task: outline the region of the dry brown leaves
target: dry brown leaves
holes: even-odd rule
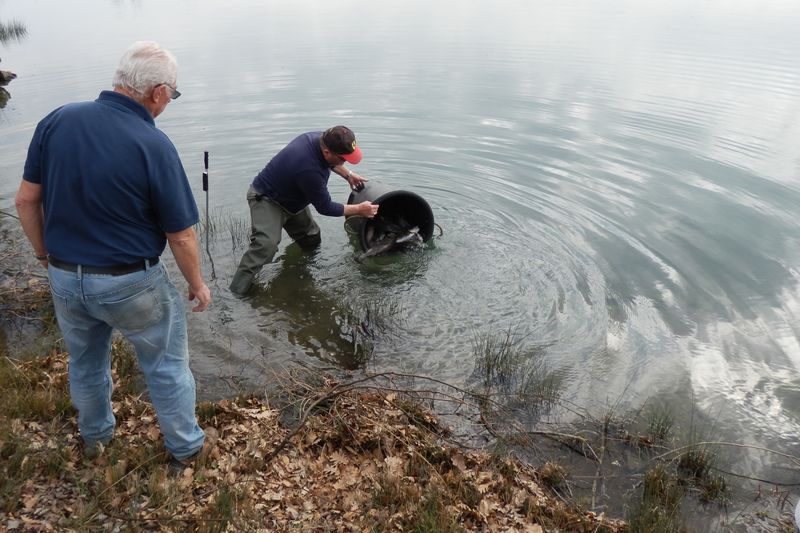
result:
[[[0,280],[0,304],[7,312],[17,314],[30,314],[34,311],[50,304],[51,295],[46,278],[31,277],[26,274],[17,274],[16,276],[4,277]]]
[[[576,511],[547,495],[537,482],[537,473],[527,466],[485,453],[470,453],[440,444],[434,415],[417,410],[410,414],[408,399],[391,393],[349,391],[338,395],[311,416],[281,452],[267,463],[265,459],[293,429],[281,426],[279,412],[257,397],[217,403],[206,425],[215,425],[221,437],[206,466],[176,479],[166,476],[166,458],[152,407],[139,397],[128,396],[114,404],[118,425],[114,442],[98,460],[90,461],[82,457],[74,419],[48,421],[8,420],[11,435],[29,440],[31,455],[42,449],[61,450],[64,459],[57,472],[36,469],[25,482],[12,511],[0,516],[0,527],[19,530],[80,529],[237,530],[269,531],[295,529],[322,531],[406,530],[432,519],[449,526],[438,530],[520,531],[534,532],[554,529],[573,531],[623,531],[623,525],[592,514]],[[49,364],[48,374],[59,375],[66,371],[62,354],[55,354],[34,364]]]

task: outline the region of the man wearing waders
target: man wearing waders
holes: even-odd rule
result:
[[[283,229],[304,249],[311,250],[320,244],[320,229],[312,217],[309,205],[313,205],[318,213],[328,216],[345,216],[356,215],[373,218],[379,206],[368,201],[353,205],[345,205],[332,201],[327,186],[331,170],[346,180],[352,189],[360,188],[366,180],[345,167],[344,163],[358,164],[362,158],[362,153],[356,142],[354,134],[348,127],[338,125],[321,132],[308,132],[297,137],[272,158],[262,171],[255,177],[247,193],[247,198],[251,213],[251,235],[249,249],[244,253],[230,286],[232,292],[242,295],[250,290],[256,277],[264,265],[270,262],[276,253]]]

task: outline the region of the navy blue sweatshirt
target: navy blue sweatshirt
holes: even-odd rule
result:
[[[291,213],[298,213],[311,203],[319,214],[330,216],[342,216],[344,212],[344,205],[332,201],[327,186],[331,168],[325,160],[320,147],[321,132],[310,132],[299,135],[269,161],[262,171],[253,179],[252,186],[257,192],[271,199]]]

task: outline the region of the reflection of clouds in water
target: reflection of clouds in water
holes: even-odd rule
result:
[[[540,102],[569,100],[565,109],[541,107],[531,115],[542,123],[565,123],[585,135],[608,129],[622,134],[657,138],[660,143],[701,152],[706,156],[786,181],[797,174],[793,163],[800,155],[800,120],[797,79],[800,74],[793,54],[800,42],[791,26],[800,16],[798,6],[774,7],[770,14],[745,9],[732,13],[704,5],[698,18],[697,6],[669,7],[666,13],[658,13],[666,7],[648,4],[646,14],[642,7],[630,6],[616,14],[617,20],[602,17],[598,20],[576,17],[568,23],[555,19],[546,33],[529,32],[529,44],[543,57],[564,55],[555,73],[547,64],[517,76],[518,91],[534,96]],[[753,31],[753,20],[769,21],[772,45],[765,47],[758,40],[759,31]],[[577,48],[569,54],[553,51],[552,34],[562,32],[567,36],[557,43],[574,42]],[[592,33],[603,32],[605,46],[591,46]],[[582,95],[578,88],[591,81],[594,91]],[[692,27],[683,27],[685,19],[692,20]],[[548,14],[537,14],[537,18],[547,19]],[[746,23],[749,30],[740,33]]]
[[[514,129],[514,123],[510,121],[491,118],[485,118],[480,120],[481,125],[499,128],[506,129]]]
[[[731,360],[716,343],[704,343],[697,341],[692,343],[689,368],[692,386],[699,409],[710,414],[717,413],[727,432],[734,434],[746,428],[751,437],[759,433],[786,438],[796,438],[798,434],[798,421],[776,393],[781,388],[780,384],[796,380],[796,373],[786,368],[777,368],[762,361]]]
[[[785,288],[780,297],[781,307],[782,313],[777,313],[780,320],[773,322],[774,331],[771,332],[774,340],[779,346],[791,363],[796,372],[800,377],[800,285],[790,288]],[[795,279],[800,279],[799,273],[795,271]]]
[[[687,185],[703,189],[712,192],[720,194],[727,194],[727,189],[718,184],[710,182],[702,177],[687,172],[684,176]]]
[[[676,304],[674,293],[660,281],[656,281],[655,286],[659,293],[664,304],[668,306],[672,306]]]
[[[760,309],[756,317],[749,319],[739,318],[731,322],[720,322],[706,325],[690,343],[690,376],[700,407],[708,412],[721,409],[720,417],[733,427],[755,427],[766,433],[775,433],[783,438],[798,437],[797,409],[800,405],[800,390],[797,386],[800,375],[800,346],[796,325],[800,316],[800,285],[782,291],[780,306]]]
[[[638,297],[629,303],[624,303],[626,319],[622,321],[609,321],[603,325],[604,345],[587,362],[584,375],[573,394],[583,398],[587,405],[598,404],[596,400],[615,399],[624,392],[624,403],[631,407],[637,407],[647,400],[659,394],[670,392],[678,387],[687,370],[685,360],[687,339],[675,336],[651,301]]]
[[[598,161],[598,166],[616,178],[623,178],[639,185],[647,183],[653,177],[648,171],[631,164],[635,162],[629,160],[614,160],[607,158]],[[628,201],[631,208],[636,200],[632,194]],[[626,199],[622,198],[623,202]]]
[[[743,430],[771,435],[766,442],[776,435],[782,438],[797,438],[798,418],[794,414],[800,404],[800,388],[796,385],[800,376],[800,344],[795,326],[800,316],[800,287],[793,292],[783,291],[783,310],[767,309],[754,319],[739,319],[732,323],[718,322],[702,325],[696,334],[683,338],[675,336],[651,301],[638,297],[626,306],[626,319],[622,322],[608,322],[606,349],[591,359],[587,372],[591,379],[586,385],[591,392],[581,391],[580,385],[575,393],[586,394],[587,400],[626,391],[625,401],[635,406],[648,398],[680,388],[683,378],[689,377],[698,407],[702,412],[717,417],[728,433]]]

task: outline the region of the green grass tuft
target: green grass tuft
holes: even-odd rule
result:
[[[671,435],[674,424],[674,417],[670,407],[664,405],[660,405],[650,409],[648,416],[648,431],[650,436],[656,440],[664,441]]]
[[[685,491],[678,479],[665,465],[659,465],[645,473],[643,490],[641,499],[629,512],[627,518],[632,533],[672,533],[685,530],[678,515],[680,506],[685,496]]]

